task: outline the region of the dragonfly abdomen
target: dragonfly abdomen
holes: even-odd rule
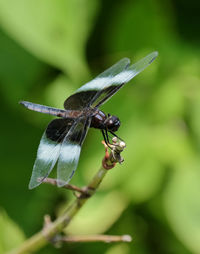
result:
[[[27,108],[34,111],[46,114],[48,114],[60,117],[67,118],[77,118],[81,113],[80,111],[66,110],[59,109],[47,106],[34,103],[26,101],[20,101],[19,103],[26,107]]]

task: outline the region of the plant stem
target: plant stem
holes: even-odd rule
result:
[[[82,193],[85,193],[85,190],[74,185],[68,184],[64,185],[62,188],[68,189],[74,191]],[[47,183],[53,185],[57,185],[57,179],[51,178],[45,178],[43,181],[43,183]]]
[[[115,166],[115,162],[119,161],[118,157],[113,151],[109,154],[106,148],[106,153],[101,167],[90,182],[85,188],[86,192],[81,193],[76,198],[68,207],[64,213],[60,216],[53,222],[48,224],[39,232],[22,243],[22,245],[6,254],[21,254],[28,253],[36,251],[47,244],[52,241],[55,236],[62,232],[62,231],[70,222],[74,216],[86,202],[95,192],[101,182],[108,171],[106,168],[106,164],[110,168]],[[116,150],[118,156],[120,151]],[[122,144],[122,148],[125,148],[124,144]],[[121,147],[119,142],[119,148]]]
[[[108,243],[113,242],[131,242],[132,240],[131,236],[127,235],[118,236],[116,235],[73,235],[75,236],[71,236],[63,237],[61,240],[65,242],[104,242]]]
[[[89,198],[85,195],[83,194],[79,194],[81,195],[73,201],[62,215],[56,219],[53,223],[51,223],[46,227],[42,230],[30,238],[28,239],[18,248],[8,253],[10,254],[22,254],[24,253],[36,251],[47,244],[54,236],[62,231],[70,222],[74,216],[88,199]],[[102,167],[101,167],[97,173],[88,186],[88,189],[92,191],[90,191],[90,196],[92,196],[107,172],[107,170]],[[93,189],[89,188],[92,187]]]

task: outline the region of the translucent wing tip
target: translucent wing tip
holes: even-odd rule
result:
[[[158,52],[156,51],[154,52],[153,52],[141,59],[137,62],[131,65],[127,70],[129,70],[133,72],[133,73],[130,77],[128,81],[134,77],[136,75],[142,71],[153,62],[158,55]]]
[[[58,180],[57,178],[57,185],[58,187],[62,187],[66,185],[70,182],[71,178],[70,178],[66,181]]]
[[[131,62],[129,58],[125,57],[123,58],[116,63],[115,65],[120,65],[125,67],[123,68],[127,68],[130,64],[130,62]]]
[[[42,180],[40,181],[36,181],[36,180],[31,178],[30,182],[29,183],[28,188],[31,190],[35,188],[40,185],[43,181]]]
[[[28,186],[28,190],[29,189],[31,190],[37,187],[40,183],[38,184],[34,184],[30,182]]]
[[[149,64],[150,64],[155,60],[158,55],[158,51],[155,51],[146,56],[147,57],[149,58]]]
[[[118,61],[122,61],[127,62],[128,65],[130,63],[130,59],[127,57],[125,57],[120,60]]]
[[[19,101],[18,103],[27,108],[28,108],[31,103],[27,101]]]
[[[18,103],[24,106],[25,106],[26,102],[27,101],[19,101]]]
[[[138,64],[137,63],[145,66],[146,64],[148,66],[149,65],[155,60],[158,55],[158,53],[159,52],[155,51],[151,53],[146,56],[140,60],[136,63],[134,64]]]

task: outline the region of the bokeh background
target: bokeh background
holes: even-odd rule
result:
[[[28,190],[28,185],[38,145],[42,134],[51,117],[27,110],[18,104],[19,99],[63,108],[63,102],[73,91],[123,57],[129,57],[133,62],[155,50],[159,51],[159,57],[144,71],[130,82],[101,108],[106,112],[118,115],[123,123],[117,134],[127,142],[127,147],[123,154],[125,162],[109,172],[96,195],[85,206],[65,231],[69,234],[91,234],[95,233],[118,234],[131,234],[134,240],[131,244],[119,243],[114,244],[94,243],[65,244],[62,248],[56,249],[50,245],[37,252],[42,254],[67,253],[143,254],[168,253],[185,254],[200,253],[200,96],[200,38],[199,1],[135,0],[114,1],[86,0],[0,0],[0,110],[1,114],[0,135],[1,144],[0,185],[0,253],[4,253],[41,229],[44,215],[49,213],[54,220],[73,198],[73,193],[44,184],[33,190]],[[79,167],[71,183],[81,186],[86,185],[99,167],[104,153],[101,143],[101,133],[96,130],[90,130],[83,146]]]

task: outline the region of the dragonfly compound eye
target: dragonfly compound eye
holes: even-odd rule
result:
[[[111,116],[107,119],[106,124],[107,129],[114,132],[117,131],[120,126],[120,121],[118,117],[114,116]]]

